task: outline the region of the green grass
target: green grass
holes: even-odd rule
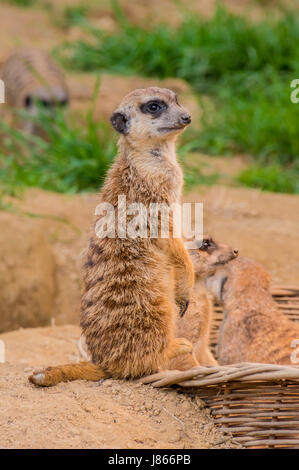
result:
[[[6,3],[14,5],[20,7],[29,7],[34,5],[39,1],[37,0],[0,0],[0,3]]]
[[[253,155],[261,163],[271,163],[275,158],[282,165],[291,163],[299,159],[299,105],[293,104],[290,100],[290,89],[291,76],[279,74],[274,70],[270,69],[263,74],[253,74],[249,76],[238,77],[242,82],[243,90],[235,94],[233,92],[235,82],[231,81],[219,91],[214,103],[213,111],[202,103],[204,109],[201,134],[193,142],[193,148],[209,153],[220,154],[228,152],[241,152]]]
[[[60,26],[64,28],[67,28],[75,25],[79,25],[85,22],[87,16],[90,10],[89,6],[86,4],[82,3],[82,4],[71,6],[69,5],[65,7],[64,8],[60,17],[56,19],[58,20],[56,22]]]
[[[253,166],[243,171],[239,177],[239,181],[246,186],[256,188],[260,188],[266,191],[285,193],[294,193],[299,194],[299,170],[290,170],[276,164],[265,167],[259,166]]]
[[[112,135],[112,130],[108,124],[95,122],[90,111],[86,116],[84,125],[76,124],[71,118],[67,119],[62,111],[58,111],[55,121],[50,114],[41,111],[40,115],[34,120],[48,135],[48,141],[9,128],[2,123],[1,128],[5,135],[0,152],[0,186],[2,193],[15,194],[17,189],[35,186],[51,191],[72,193],[83,191],[97,190],[101,186],[104,177],[116,153],[116,140]]]
[[[292,13],[284,13],[278,18],[269,18],[253,23],[249,19],[231,14],[222,8],[218,9],[212,18],[205,20],[198,17],[188,18],[176,30],[168,26],[161,25],[149,30],[135,25],[130,25],[118,7],[116,12],[119,20],[120,30],[112,35],[102,31],[90,28],[90,41],[81,40],[63,45],[59,52],[60,58],[67,67],[88,72],[102,70],[120,74],[136,74],[161,78],[176,77],[186,80],[199,95],[208,94],[212,100],[212,105],[206,106],[203,101],[202,127],[192,138],[189,145],[191,149],[219,155],[226,153],[241,152],[252,155],[260,165],[271,165],[274,161],[281,165],[289,165],[299,159],[299,106],[290,102],[290,82],[299,76],[299,15]],[[273,188],[281,185],[268,185]]]
[[[75,69],[84,71],[105,70],[118,73],[130,73],[163,78],[170,77],[177,77],[185,79],[197,90],[210,89],[212,85],[216,85],[226,77],[240,71],[251,73],[264,70],[269,66],[278,71],[298,72],[299,51],[297,46],[299,39],[299,18],[289,13],[278,20],[265,20],[258,23],[251,23],[243,17],[235,16],[219,8],[210,20],[204,20],[197,17],[187,19],[177,30],[165,25],[158,26],[150,30],[131,25],[122,19],[120,32],[111,34],[90,27],[91,41],[79,40],[73,43],[65,44],[61,51],[61,55],[67,65]]]
[[[176,29],[163,25],[148,29],[130,24],[118,5],[114,0],[115,15],[119,23],[119,31],[112,34],[88,26],[87,17],[89,9],[84,5],[66,7],[63,14],[63,25],[79,24],[90,33],[90,40],[80,40],[63,45],[56,51],[64,64],[69,68],[86,72],[103,71],[127,75],[134,74],[161,78],[176,77],[186,80],[200,97],[209,94],[210,100],[202,100],[202,124],[200,129],[186,134],[181,151],[185,154],[193,150],[219,155],[240,152],[252,155],[257,164],[239,177],[242,184],[261,187],[268,190],[298,192],[296,182],[299,170],[299,104],[291,104],[290,97],[292,80],[299,77],[299,15],[292,13],[284,13],[278,18],[269,18],[253,23],[244,17],[235,16],[220,8],[211,19],[202,19],[197,16],[189,17]],[[79,191],[98,188],[101,179],[113,158],[116,146],[110,142],[110,129],[102,124],[96,124],[89,115],[83,128],[66,120],[61,114],[55,123],[45,117],[41,122],[50,137],[50,142],[30,138],[6,129],[8,137],[0,161],[2,172],[0,183],[5,184],[10,181],[27,186],[37,186],[58,191]],[[185,157],[185,166],[187,186],[203,181],[199,170],[189,168]],[[213,177],[210,182],[217,180]]]

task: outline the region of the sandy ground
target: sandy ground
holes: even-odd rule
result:
[[[0,448],[192,448],[220,448],[241,447],[227,436],[217,430],[209,413],[198,398],[179,393],[174,390],[158,390],[148,386],[125,381],[107,380],[100,384],[80,381],[61,384],[53,388],[45,389],[36,388],[27,381],[27,377],[33,369],[39,366],[68,362],[76,360],[77,351],[75,342],[79,335],[79,328],[75,326],[67,326],[20,330],[0,335],[0,339],[5,342],[7,363],[0,364]]]

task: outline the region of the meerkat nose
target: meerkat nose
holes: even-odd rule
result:
[[[180,116],[180,120],[179,118],[181,124],[186,125],[191,123],[191,117],[190,115],[185,113]]]
[[[233,252],[235,256],[237,256],[239,251],[238,249],[234,249]]]

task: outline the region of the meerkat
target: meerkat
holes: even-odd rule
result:
[[[197,248],[189,250],[194,269],[195,277],[195,282],[190,297],[188,309],[177,314],[175,331],[177,337],[184,337],[190,341],[193,345],[195,359],[200,365],[207,366],[219,365],[209,348],[210,330],[212,322],[213,312],[212,296],[208,292],[204,284],[205,277],[213,275],[219,267],[230,261],[238,256],[238,250],[234,249],[229,246],[218,242],[209,236],[204,236],[202,240],[196,240]],[[176,368],[184,370],[194,366],[194,357],[188,354],[170,361],[169,368]],[[80,357],[87,361],[91,361],[92,357],[88,349],[84,335],[80,336],[77,345]]]
[[[69,102],[69,94],[64,75],[46,51],[32,48],[18,50],[6,59],[1,67],[0,74],[5,86],[5,99],[7,104],[13,108],[18,109],[22,109],[32,116],[38,115],[38,106],[42,106],[47,109],[53,111],[57,105],[66,106]],[[28,120],[22,123],[23,130],[32,134],[41,134],[40,129],[32,122]]]
[[[219,331],[219,336],[217,348],[217,357],[220,365],[242,362],[254,362],[280,364],[284,365],[293,364],[291,356],[294,349],[291,345],[293,340],[299,339],[299,326],[287,318],[278,308],[270,292],[270,286],[271,276],[261,265],[250,259],[241,257],[216,270],[215,274],[206,280],[207,287],[216,297],[223,306],[223,319]]]
[[[98,380],[107,377],[127,379],[140,377],[166,368],[172,358],[185,354],[192,354],[192,345],[187,339],[175,337],[175,318],[178,309],[184,310],[189,299],[194,280],[193,264],[181,238],[173,238],[173,224],[171,217],[169,238],[162,238],[160,232],[157,238],[147,237],[119,237],[118,226],[111,237],[99,237],[93,232],[90,237],[84,268],[84,288],[81,305],[81,326],[92,361],[83,363],[49,368],[41,372],[34,373],[29,379],[32,383],[42,386],[54,385],[62,381],[78,379]],[[152,203],[170,205],[180,202],[183,179],[182,171],[177,161],[175,147],[177,138],[191,121],[191,117],[178,102],[176,94],[168,89],[153,87],[134,91],[126,95],[111,117],[112,126],[120,133],[118,154],[107,176],[100,194],[99,203],[110,204],[114,211],[116,221],[118,218],[118,195],[125,196],[127,205],[138,202],[148,209]],[[149,215],[147,215],[145,229],[149,232]],[[95,220],[95,228],[102,220],[98,215]]]
[[[238,256],[238,250],[216,241],[210,236],[204,236],[202,241],[197,241],[198,248],[189,250],[190,255],[192,260],[195,274],[195,282],[192,291],[188,308],[184,316],[178,315],[176,323],[176,335],[186,337],[193,345],[193,350],[195,358],[200,365],[205,366],[214,366],[218,364],[211,351],[209,346],[210,336],[210,332],[213,316],[213,305],[211,297],[205,286],[205,278],[214,274],[219,267],[224,265]],[[187,355],[179,357],[174,363],[174,367],[180,369],[187,369],[193,366],[191,355]]]

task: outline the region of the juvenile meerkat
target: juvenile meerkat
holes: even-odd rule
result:
[[[278,308],[270,292],[270,286],[271,276],[260,264],[248,258],[240,257],[217,270],[214,276],[208,278],[206,284],[209,289],[223,305],[223,319],[219,331],[217,354],[218,361],[222,365],[241,362],[254,362],[280,364],[284,365],[292,364],[291,355],[294,350],[291,346],[292,341],[299,338],[299,325],[288,319]]]
[[[178,309],[184,310],[189,298],[194,279],[192,262],[182,240],[173,237],[171,217],[169,238],[154,237],[120,238],[117,226],[113,238],[99,238],[95,233],[91,234],[84,267],[84,290],[82,298],[81,327],[93,362],[49,368],[33,375],[28,379],[36,385],[46,386],[69,380],[80,379],[97,380],[104,377],[123,378],[133,378],[152,373],[167,367],[171,359],[182,354],[192,353],[192,345],[186,338],[175,338],[175,317]],[[141,203],[148,209],[152,203],[169,205],[180,202],[183,179],[182,171],[176,159],[175,143],[178,136],[191,121],[191,117],[178,102],[177,97],[171,90],[152,87],[133,91],[126,96],[111,117],[112,125],[120,134],[118,155],[107,176],[99,198],[101,203],[110,204],[118,221],[118,195],[126,196],[126,204]],[[150,216],[147,210],[146,231],[150,232]],[[101,218],[96,217],[95,224],[96,228]]]
[[[197,241],[198,248],[189,250],[194,267],[195,277],[195,282],[191,294],[188,309],[183,317],[178,315],[176,323],[176,335],[186,337],[193,345],[194,355],[199,364],[205,366],[212,366],[218,364],[209,347],[210,336],[210,332],[213,316],[213,306],[210,295],[205,286],[205,278],[214,274],[219,267],[224,265],[238,256],[238,250],[234,249],[229,246],[218,242],[210,236],[204,236],[202,241]],[[180,369],[187,369],[193,366],[191,355],[186,355],[176,359],[174,363],[174,367]]]
[[[38,106],[40,105],[49,110],[54,110],[57,105],[64,106],[68,104],[69,100],[69,94],[64,75],[46,51],[39,49],[30,48],[18,50],[8,57],[1,67],[0,74],[5,86],[5,95],[6,103],[13,108],[26,110],[30,115],[35,116],[38,114]],[[25,121],[23,125],[24,130],[33,134],[40,134],[39,128],[32,121]]]

